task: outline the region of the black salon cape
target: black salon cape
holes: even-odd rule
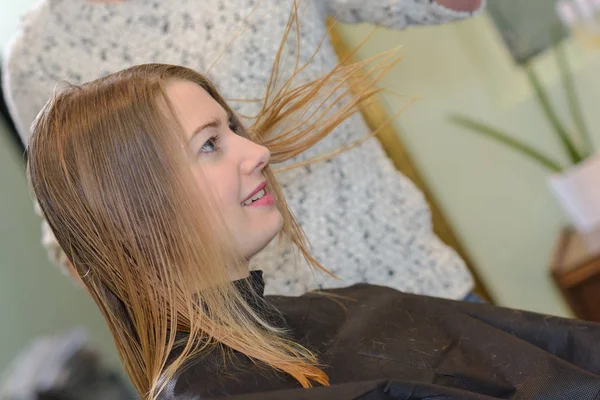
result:
[[[360,284],[346,288],[326,291],[345,298],[308,294],[298,297],[267,296],[268,300],[281,312],[295,339],[316,351],[332,386],[303,389],[291,378],[254,363],[239,353],[234,353],[226,368],[221,364],[222,356],[209,354],[195,361],[167,386],[160,399],[206,399],[223,397],[236,400],[292,400],[309,399],[319,400],[358,399],[362,400],[465,399],[479,400],[502,399],[584,400],[600,399],[600,325],[591,323],[495,307],[490,305],[451,301],[402,293],[389,288]],[[250,279],[262,294],[263,285],[261,272],[253,272]]]

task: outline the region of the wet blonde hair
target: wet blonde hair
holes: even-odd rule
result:
[[[80,86],[69,86],[55,95],[42,111],[34,124],[28,147],[28,173],[33,193],[57,240],[104,316],[114,337],[119,354],[134,385],[143,398],[154,399],[186,362],[203,352],[237,350],[259,363],[290,375],[304,387],[310,387],[313,381],[327,386],[329,377],[319,368],[317,357],[306,348],[288,339],[284,331],[269,324],[230,281],[225,266],[243,264],[209,191],[199,189],[189,168],[190,156],[186,138],[166,94],[166,84],[178,80],[193,82],[208,92],[227,112],[239,129],[238,134],[269,147],[274,164],[286,161],[317,143],[380,90],[372,86],[393,62],[369,70],[377,72],[368,85],[361,70],[365,63],[336,66],[327,76],[293,87],[291,81],[303,70],[298,65],[288,81],[279,83],[277,71],[280,48],[263,107],[247,131],[213,85],[198,72],[179,66],[156,64],[139,65]],[[309,253],[304,233],[290,211],[271,170],[267,167],[264,172],[284,221],[280,238],[295,245],[311,266],[326,271]],[[339,108],[308,112],[330,102],[344,105]],[[256,295],[251,301],[263,308],[270,307]],[[176,341],[176,332],[188,333],[183,341]],[[286,38],[294,22],[293,13],[285,33]],[[180,352],[172,358],[175,346]],[[359,84],[362,90],[352,91]]]

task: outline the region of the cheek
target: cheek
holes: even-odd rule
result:
[[[232,207],[239,206],[240,199],[239,184],[239,177],[232,172],[230,168],[226,168],[214,166],[204,167],[196,176],[197,183],[202,190],[209,189],[217,201],[220,207],[227,216],[227,211],[230,211]]]

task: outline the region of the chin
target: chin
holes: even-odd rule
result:
[[[249,235],[245,235],[244,243],[240,243],[240,248],[243,249],[242,254],[248,259],[259,253],[261,251],[280,233],[283,226],[283,217],[278,211],[277,214],[270,218],[264,220],[260,230],[253,230],[253,234]]]

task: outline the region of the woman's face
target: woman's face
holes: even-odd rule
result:
[[[244,257],[249,258],[263,249],[281,230],[283,222],[282,216],[275,204],[273,195],[266,191],[266,179],[262,172],[269,162],[270,154],[268,149],[236,134],[225,109],[197,84],[187,81],[174,81],[167,86],[167,94],[188,137],[190,147],[196,158],[192,166],[196,172],[203,172],[196,175],[201,189],[208,188],[215,194],[222,214],[228,227],[233,234],[237,245]]]

